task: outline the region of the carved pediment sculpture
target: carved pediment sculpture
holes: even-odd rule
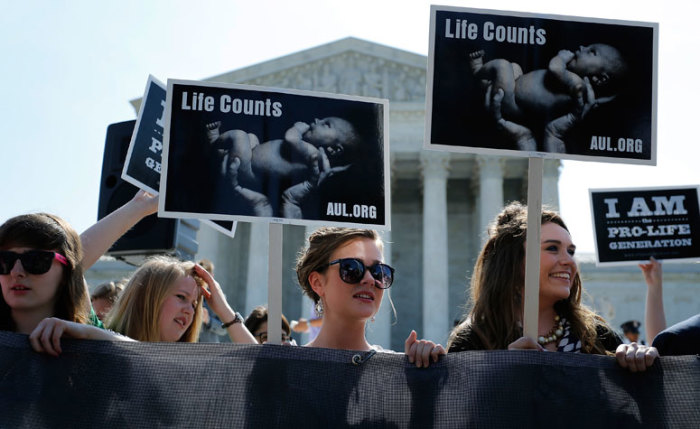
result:
[[[208,81],[316,91],[382,98],[386,98],[393,102],[417,102],[421,103],[425,102],[426,62],[425,56],[350,37],[344,39],[215,76],[204,80]],[[141,101],[139,97],[131,102],[137,112]]]

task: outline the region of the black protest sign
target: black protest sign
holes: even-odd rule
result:
[[[507,156],[538,157],[652,165],[656,163],[656,107],[658,24],[449,7],[432,5],[427,84],[425,144],[427,148]]]
[[[389,148],[385,130],[388,119],[388,100],[301,91],[207,82],[168,80],[160,208],[159,215],[165,217],[191,217],[222,220],[262,221],[306,225],[369,225],[379,229],[390,228],[388,172]]]
[[[122,178],[136,186],[153,194],[158,194],[160,185],[161,175],[163,141],[164,121],[166,101],[166,86],[154,77],[149,75],[134,131],[130,143],[122,173]],[[236,223],[229,221],[212,222],[206,219],[201,220],[219,232],[231,237],[235,236]]]
[[[596,239],[596,248],[599,263],[630,262],[637,262],[648,259],[653,256],[657,259],[700,259],[700,214],[697,186],[673,188],[607,189],[590,189],[591,207]]]
[[[123,168],[122,178],[126,181],[153,194],[157,194],[160,186],[164,123],[166,92],[166,87],[153,76],[149,76],[136,123]]]

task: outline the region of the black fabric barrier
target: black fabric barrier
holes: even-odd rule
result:
[[[4,428],[31,427],[111,428],[144,427],[351,428],[440,428],[639,427],[700,427],[700,360],[697,356],[663,357],[645,373],[631,373],[618,367],[614,358],[573,354],[518,351],[465,352],[448,355],[426,370],[413,367],[402,354],[368,353],[269,345],[139,343],[63,340],[63,354],[57,358],[33,352],[26,336],[0,331],[0,426]]]

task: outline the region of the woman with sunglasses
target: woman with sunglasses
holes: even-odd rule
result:
[[[92,323],[99,326],[100,322],[92,310],[87,287],[84,281],[83,274],[120,236],[144,217],[157,211],[157,198],[141,190],[127,203],[95,224],[80,236],[67,222],[55,215],[43,213],[20,215],[8,220],[0,226],[0,284],[2,291],[0,298],[0,329],[29,335],[36,328],[40,321],[48,317],[56,317],[81,324]]]
[[[0,228],[0,285],[2,289],[0,300],[0,329],[29,335],[44,318],[53,316],[80,323],[90,323],[90,304],[88,291],[83,278],[83,269],[81,265],[82,249],[80,238],[76,232],[67,222],[52,214],[39,213],[14,217],[5,222]]]
[[[500,213],[489,230],[489,239],[484,246],[475,265],[471,282],[471,294],[472,308],[467,319],[453,330],[448,341],[448,352],[471,350],[524,349],[615,355],[620,365],[633,371],[643,371],[652,364],[657,354],[656,349],[636,344],[624,344],[604,320],[581,302],[582,284],[574,257],[575,248],[566,225],[557,213],[549,210],[542,210],[541,222],[538,339],[522,336],[524,274],[525,266],[525,241],[527,230],[527,208],[516,202],[509,205]]]
[[[393,283],[395,269],[383,263],[383,243],[375,230],[325,227],[317,230],[310,235],[308,246],[300,254],[297,261],[296,270],[299,282],[305,294],[315,302],[318,312],[323,314],[323,324],[317,337],[306,346],[314,347],[366,351],[374,350],[383,351],[382,347],[370,345],[365,336],[365,325],[379,310],[384,293]],[[443,347],[427,340],[418,340],[416,332],[412,330],[405,344],[405,353],[411,363],[415,363],[417,367],[428,367],[431,361],[437,362],[438,356],[446,353]]]

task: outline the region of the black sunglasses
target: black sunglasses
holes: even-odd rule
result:
[[[39,275],[48,272],[54,259],[58,260],[62,265],[67,265],[69,261],[62,255],[53,251],[37,250],[30,250],[23,253],[17,253],[12,251],[0,250],[0,275],[6,275],[10,273],[18,259],[21,261],[23,269],[30,274]]]
[[[344,258],[334,260],[328,263],[328,266],[339,264],[339,274],[341,279],[345,282],[351,284],[359,283],[362,279],[367,269],[372,277],[380,283],[376,286],[381,289],[387,289],[392,285],[394,277],[394,268],[382,263],[376,263],[368,267],[360,259],[354,258]]]

